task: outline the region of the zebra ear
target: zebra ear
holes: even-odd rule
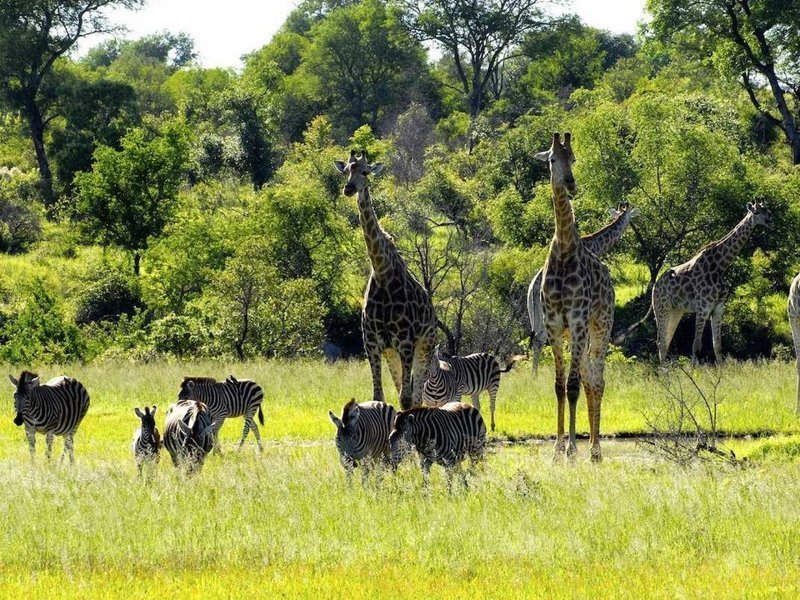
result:
[[[144,415],[137,406],[135,409],[134,407],[134,412],[138,418],[142,419],[144,416]]]
[[[331,411],[329,411],[329,417],[333,424],[338,428],[342,426],[342,423],[340,419]]]
[[[8,376],[9,380],[14,387],[16,389],[18,386],[18,380],[15,378],[10,374]]]
[[[30,380],[29,384],[32,386],[38,386],[40,381],[40,379],[38,376]]]
[[[158,407],[154,405],[152,406],[151,415],[153,416],[155,415],[157,408]]]
[[[356,423],[360,416],[360,410],[357,404],[354,404],[349,413],[348,420],[348,426],[352,426]]]
[[[178,425],[181,430],[184,434],[188,436],[192,434],[192,428],[188,425],[181,419],[178,419]]]

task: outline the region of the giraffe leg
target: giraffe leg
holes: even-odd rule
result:
[[[666,303],[654,301],[653,306],[658,334],[657,341],[659,356],[659,361],[663,363],[666,359],[670,344],[683,313],[682,311],[673,309]]]
[[[699,361],[699,356],[702,346],[702,338],[705,327],[710,315],[711,310],[705,309],[702,312],[698,311],[696,315],[694,338],[692,348],[692,362],[695,366]]]
[[[554,461],[558,461],[562,456],[565,450],[564,427],[564,413],[566,393],[564,370],[563,341],[563,326],[558,322],[547,322],[548,330],[548,336],[553,354],[554,359],[555,381],[554,387],[557,403],[557,428]]]
[[[569,419],[569,441],[567,449],[567,455],[571,457],[576,453],[576,420],[577,404],[580,392],[581,379],[580,376],[580,365],[587,350],[587,328],[585,324],[579,323],[570,323],[571,339],[571,351],[570,368],[567,380],[567,397],[569,405],[570,414]]]
[[[423,337],[416,342],[414,349],[412,365],[412,402],[413,406],[421,406],[422,390],[423,385],[427,378],[431,357],[433,353],[434,343],[434,339],[430,337]]]
[[[391,377],[398,394],[401,392],[402,386],[402,364],[399,353],[393,348],[386,348],[382,353],[387,362]]]
[[[413,351],[406,350],[401,348],[400,353],[400,358],[402,365],[402,378],[400,394],[400,403],[403,411],[414,407],[413,400],[412,372],[413,368]]]
[[[792,330],[794,347],[795,351],[796,359],[797,383],[796,400],[796,406],[795,411],[797,415],[800,415],[800,317],[794,316],[789,318]]]
[[[590,334],[589,346],[587,352],[588,356],[589,378],[593,397],[589,409],[590,437],[590,454],[592,462],[598,462],[602,460],[600,444],[600,430],[601,408],[605,386],[604,375],[605,359],[610,339],[610,327],[605,328],[600,327]]]
[[[373,383],[373,400],[376,401],[384,402],[384,398],[381,377],[381,354],[380,350],[377,346],[367,345],[365,339],[365,348],[371,371]]]
[[[721,323],[724,310],[724,304],[719,302],[714,308],[711,314],[712,340],[716,363],[721,365],[723,361],[721,338]]]

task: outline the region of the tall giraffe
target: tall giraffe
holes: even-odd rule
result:
[[[548,338],[553,350],[555,369],[555,390],[557,401],[557,439],[555,449],[556,460],[565,452],[569,457],[576,452],[575,429],[576,409],[582,380],[586,394],[590,428],[591,457],[594,462],[602,460],[599,436],[601,405],[604,389],[604,364],[612,327],[615,296],[608,269],[594,254],[586,250],[579,235],[568,195],[576,193],[576,186],[571,167],[575,159],[571,146],[571,136],[567,132],[562,145],[559,133],[554,133],[550,149],[535,155],[536,159],[548,162],[554,199],[555,233],[543,270],[542,301]],[[564,373],[563,340],[566,332],[571,338],[571,358],[568,378]],[[570,416],[568,445],[564,436],[564,420],[565,398],[569,401]]]
[[[373,401],[384,401],[381,379],[381,356],[386,357],[391,375],[399,394],[402,409],[406,410],[420,404],[422,385],[425,380],[435,341],[436,319],[432,302],[428,293],[409,271],[405,262],[399,254],[390,235],[380,227],[370,199],[368,174],[379,174],[384,166],[380,163],[369,165],[365,151],[358,158],[352,150],[348,161],[334,161],[336,169],[347,177],[343,192],[347,197],[357,194],[360,221],[372,269],[366,288],[361,320],[363,343],[371,368],[373,383]]]
[[[587,234],[581,237],[584,248],[595,254],[599,258],[615,246],[623,234],[631,219],[639,213],[638,209],[632,208],[626,202],[608,210],[612,221],[592,234]],[[547,334],[544,322],[544,313],[542,307],[541,296],[542,268],[537,272],[528,288],[527,297],[528,314],[531,325],[531,332],[529,340],[532,357],[532,369],[535,375],[538,371],[538,366],[542,350],[547,343]]]
[[[726,270],[741,249],[756,225],[769,225],[770,215],[763,203],[754,205],[748,202],[746,216],[722,239],[707,244],[691,260],[669,269],[657,279],[652,291],[652,306],[658,331],[657,343],[660,361],[664,362],[677,325],[684,314],[688,312],[696,313],[695,331],[692,349],[692,361],[697,362],[702,343],[702,336],[707,320],[711,319],[713,347],[717,363],[722,360],[721,336],[721,322],[726,298],[729,290],[724,280]]]
[[[795,352],[796,356],[797,381],[796,414],[800,415],[800,273],[794,279],[790,288],[788,300],[788,314],[791,326]]]

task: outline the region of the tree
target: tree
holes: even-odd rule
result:
[[[469,114],[474,123],[481,112],[489,85],[499,77],[503,63],[508,59],[511,48],[521,41],[526,33],[544,23],[539,0],[402,0],[397,3],[405,10],[405,22],[409,28],[421,41],[436,41],[453,62]]]
[[[143,0],[4,0],[0,5],[0,93],[11,108],[20,111],[25,118],[36,156],[44,202],[49,210],[54,202],[52,175],[45,145],[45,133],[51,117],[41,99],[42,88],[47,84],[56,61],[67,53],[79,40],[94,34],[111,32],[116,29],[109,25],[103,13],[104,8],[116,6],[131,8],[141,5]]]
[[[720,60],[728,72],[734,74],[744,88],[752,104],[767,121],[782,130],[791,148],[793,164],[800,164],[800,130],[797,125],[800,114],[800,17],[800,0],[711,0],[689,3],[679,0],[648,0],[647,6],[654,18],[651,26],[661,38],[668,39],[678,31],[690,29],[697,32],[698,36]],[[763,93],[769,93],[772,97],[771,103],[764,100]]]
[[[134,253],[134,274],[138,276],[141,254],[147,247],[151,237],[159,235],[172,215],[180,185],[184,181],[189,145],[189,134],[185,125],[175,119],[158,126],[134,128],[121,141],[121,151],[101,144],[93,154],[93,171],[78,173],[75,178],[77,193],[75,215],[86,232],[102,243],[116,245]]]

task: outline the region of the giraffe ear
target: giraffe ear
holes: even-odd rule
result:
[[[750,202],[748,202],[746,206],[747,210],[750,212],[755,212],[755,206]]]
[[[533,158],[539,161],[543,162],[547,162],[549,158],[550,154],[549,150],[545,151],[543,151],[535,154]]]
[[[374,164],[369,166],[369,170],[370,174],[374,175],[378,175],[383,169],[385,164],[381,163],[376,163]]]
[[[619,217],[622,213],[618,209],[614,208],[609,208],[608,211],[609,216],[613,219],[615,219]]]
[[[345,165],[344,161],[338,160],[334,160],[333,163],[335,167],[340,173],[344,174],[345,172]]]
[[[636,217],[639,213],[640,212],[638,208],[633,208],[628,211],[627,212],[627,213],[630,219],[631,218]]]

